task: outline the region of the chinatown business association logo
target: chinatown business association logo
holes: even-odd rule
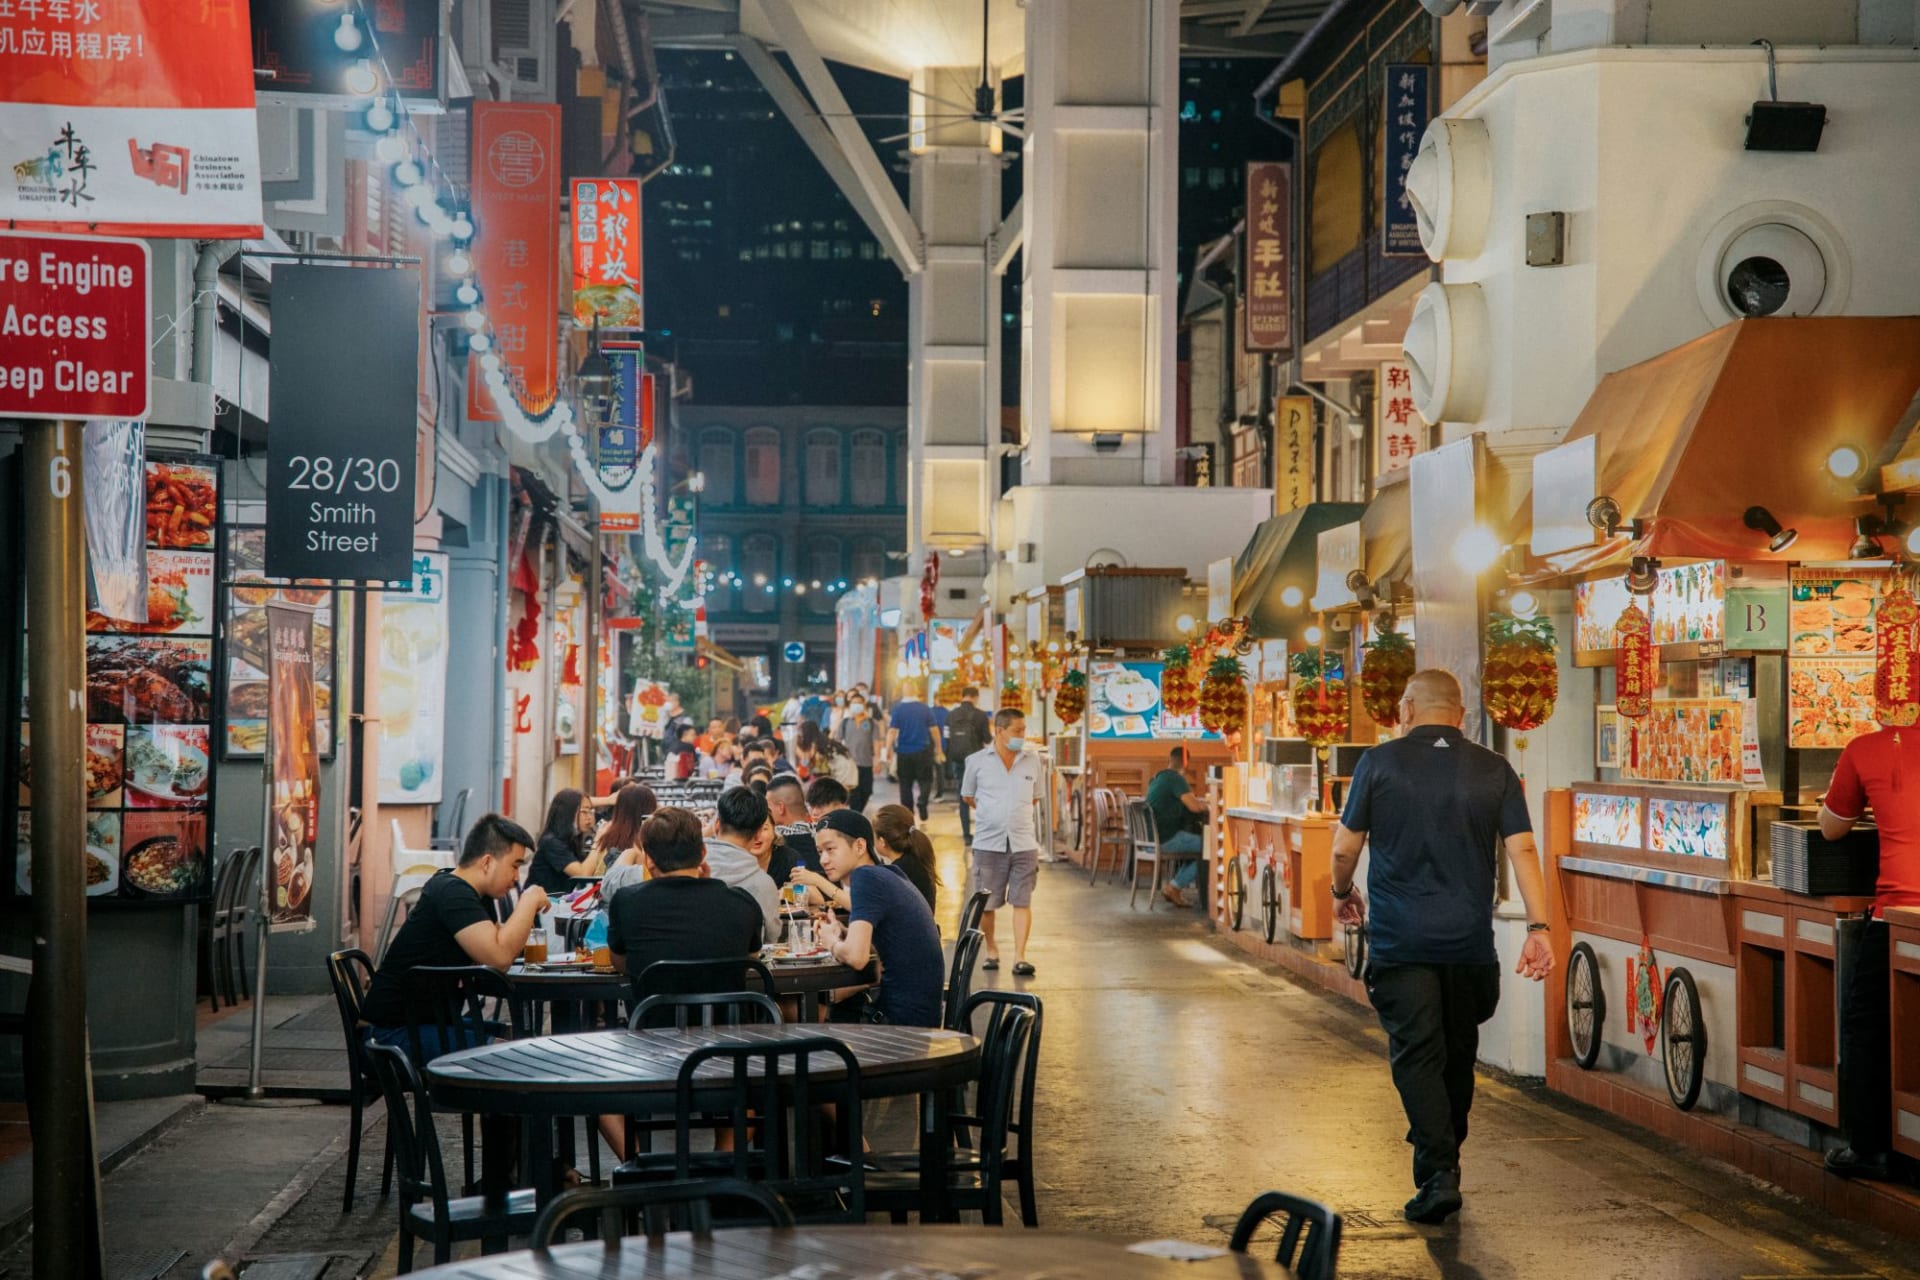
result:
[[[90,176],[98,168],[92,161],[90,148],[69,123],[64,124],[51,143],[43,152],[15,163],[12,171],[20,197],[24,202],[65,203],[77,209],[95,199],[87,190]]]
[[[191,152],[186,148],[158,142],[143,149],[135,139],[129,138],[128,145],[133,176],[149,181],[162,188],[174,190],[183,195],[188,193]]]
[[[498,135],[488,148],[486,158],[489,174],[500,186],[512,189],[525,188],[538,181],[544,173],[547,158],[544,146],[533,135],[522,130],[511,130]]]

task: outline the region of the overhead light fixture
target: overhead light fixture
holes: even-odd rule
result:
[[[1513,592],[1508,601],[1508,611],[1517,618],[1530,619],[1538,615],[1539,603],[1535,594],[1528,590],[1522,589]]]
[[[1779,553],[1789,548],[1798,538],[1798,530],[1784,528],[1767,508],[1760,506],[1751,506],[1744,512],[1743,521],[1746,527],[1765,534],[1768,539],[1767,547],[1770,552]]]
[[[1856,536],[1849,549],[1848,558],[1854,560],[1871,560],[1885,558],[1885,551],[1877,536],[1888,531],[1878,517],[1869,514],[1857,517],[1855,521]]]
[[[1376,607],[1377,597],[1373,585],[1367,578],[1364,570],[1355,569],[1348,572],[1345,579],[1345,586],[1354,596],[1361,609],[1371,611]]]
[[[1595,531],[1605,537],[1625,535],[1635,542],[1645,536],[1645,522],[1638,518],[1623,522],[1623,512],[1618,502],[1610,496],[1600,495],[1588,503],[1586,510],[1586,518]]]
[[[1658,586],[1661,563],[1656,557],[1642,555],[1632,557],[1625,584],[1629,592],[1636,595],[1652,595]]]
[[[1499,560],[1502,548],[1497,536],[1486,526],[1477,524],[1465,531],[1457,540],[1453,549],[1454,560],[1460,568],[1476,577],[1485,572]]]
[[[1323,629],[1317,625],[1310,625],[1305,629],[1303,636],[1305,643],[1312,645],[1318,645],[1324,638]]]
[[[1094,433],[1091,437],[1091,444],[1095,451],[1103,453],[1117,452],[1122,446],[1123,438],[1119,432],[1113,433]]]
[[[1827,459],[1827,468],[1834,477],[1841,480],[1853,480],[1862,472],[1866,464],[1866,459],[1863,451],[1849,443],[1837,447],[1830,452]]]
[[[1910,556],[1920,557],[1920,524],[1916,524],[1913,528],[1908,531],[1904,540],[1904,546]]]
[[[1298,586],[1288,585],[1282,591],[1280,597],[1283,607],[1290,609],[1299,607],[1305,599],[1303,591]]]
[[[1175,620],[1175,629],[1183,635],[1191,634],[1195,627],[1195,620],[1190,614],[1182,613]]]

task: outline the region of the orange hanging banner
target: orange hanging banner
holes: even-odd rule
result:
[[[1650,621],[1637,603],[1629,603],[1613,625],[1616,683],[1616,707],[1619,715],[1630,720],[1644,717],[1650,710],[1655,681],[1655,662]]]
[[[1874,720],[1886,727],[1908,727],[1920,722],[1920,611],[1903,582],[1898,582],[1880,603],[1875,617],[1876,653],[1874,688],[1875,703]]]
[[[473,245],[476,281],[506,375],[520,405],[531,414],[544,412],[556,397],[558,372],[560,137],[561,107],[552,104],[476,101],[472,108],[472,216],[478,230]],[[475,420],[497,421],[500,415],[482,378],[478,358],[468,362],[468,414]]]
[[[597,319],[604,330],[637,330],[643,327],[640,181],[632,178],[579,178],[572,181],[570,212],[572,231],[572,314],[575,327],[590,328]]]

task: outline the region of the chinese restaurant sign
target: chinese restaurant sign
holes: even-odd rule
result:
[[[144,419],[149,409],[149,249],[141,241],[0,232],[0,417]]]
[[[1387,256],[1426,256],[1419,234],[1417,216],[1404,185],[1430,118],[1430,68],[1424,64],[1387,64],[1383,121],[1385,182],[1382,255]]]
[[[480,230],[473,247],[477,281],[509,385],[527,412],[543,413],[556,398],[559,292],[560,106],[550,104],[475,101],[472,110],[472,216]],[[480,374],[479,360],[468,363],[468,417],[491,422],[499,417]]]
[[[613,500],[600,503],[600,532],[604,533],[630,533],[640,531],[639,487],[637,473],[645,381],[640,372],[643,359],[641,352],[616,350],[604,353],[615,369],[615,401],[608,423],[598,428],[597,468],[601,482],[611,491]]]
[[[313,617],[310,610],[277,604],[266,606],[269,651],[270,751],[268,774],[268,831],[271,923],[278,930],[310,928],[319,799],[319,777],[314,670]]]
[[[1275,406],[1275,456],[1274,460],[1275,514],[1280,515],[1307,505],[1312,501],[1313,475],[1313,408],[1311,398],[1304,396],[1284,396],[1277,399]]]
[[[0,220],[17,229],[88,231],[114,235],[257,238],[261,233],[260,166],[246,5],[215,0],[11,0],[0,4],[0,175]]]
[[[378,94],[398,93],[405,100],[438,104],[444,87],[444,56],[440,0],[381,0],[363,7],[337,3],[301,3],[288,0],[256,0],[251,7],[251,30],[259,98],[265,103],[309,107],[324,106],[363,111],[368,100],[349,86],[346,79],[360,58],[366,57],[378,76],[390,71],[394,79],[377,83]],[[347,31],[359,36],[360,45],[349,53],[338,43]],[[371,35],[353,25],[366,15],[375,29]],[[376,40],[380,57],[371,57]]]
[[[636,330],[644,327],[641,279],[641,220],[638,179],[574,179],[571,194],[571,218],[573,245],[572,310],[575,326],[589,328],[596,319],[606,330]]]
[[[1425,449],[1427,441],[1426,424],[1414,407],[1410,368],[1404,361],[1388,361],[1379,366],[1379,379],[1375,401],[1377,415],[1376,432],[1376,476],[1382,476],[1407,466],[1413,456]]]
[[[1291,346],[1289,293],[1290,263],[1291,166],[1286,163],[1255,162],[1246,165],[1245,207],[1247,211],[1246,255],[1245,345],[1248,351],[1287,351]]]

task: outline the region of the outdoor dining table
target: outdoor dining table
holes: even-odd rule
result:
[[[435,1107],[480,1115],[483,1129],[482,1190],[492,1205],[502,1206],[511,1183],[512,1125],[525,1121],[525,1155],[537,1202],[545,1205],[555,1194],[552,1117],[672,1114],[681,1064],[693,1050],[714,1044],[773,1043],[824,1035],[844,1042],[859,1064],[863,1099],[921,1095],[919,1142],[922,1179],[930,1220],[947,1218],[951,1093],[978,1076],[980,1047],[974,1036],[945,1030],[874,1024],[787,1024],[635,1031],[613,1030],[503,1041],[435,1058],[426,1068],[426,1081]],[[700,1069],[715,1081],[714,1093],[693,1095],[695,1111],[724,1109],[730,1073],[717,1061]],[[844,1075],[839,1059],[820,1055],[809,1062],[810,1076],[823,1085]]]
[[[870,1280],[899,1275],[954,1275],[979,1280],[1282,1280],[1292,1272],[1268,1258],[1234,1252],[1186,1262],[1134,1251],[1125,1243],[1095,1235],[975,1226],[890,1227],[834,1226],[785,1229],[747,1228],[717,1230],[708,1237],[673,1232],[655,1243],[632,1237],[613,1250],[598,1241],[554,1247],[549,1260],[523,1250],[413,1273],[425,1280],[753,1280],[811,1274],[838,1280]]]

